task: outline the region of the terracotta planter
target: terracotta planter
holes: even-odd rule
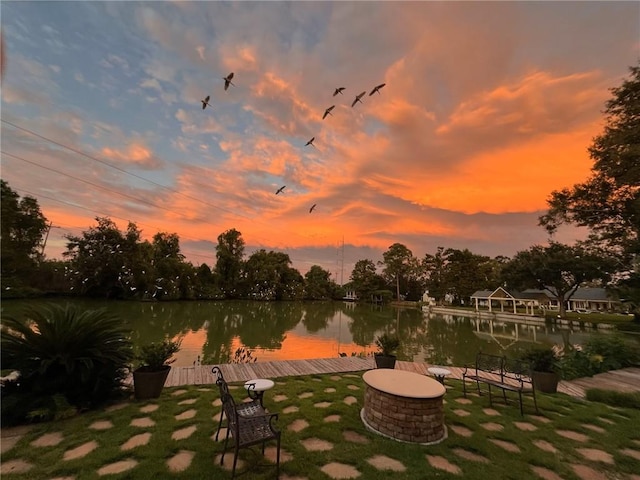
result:
[[[133,372],[134,386],[135,399],[144,399],[157,398],[160,396],[166,380],[171,369],[171,366],[165,365],[162,370],[155,370],[151,371],[144,367],[140,367]]]
[[[543,393],[556,393],[559,380],[559,374],[552,372],[542,372],[532,371],[532,379],[535,389]]]
[[[394,369],[397,357],[393,355],[374,354],[375,364],[376,362],[376,368],[381,368]]]

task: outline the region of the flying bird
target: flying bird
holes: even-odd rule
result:
[[[382,84],[375,86],[371,92],[369,93],[369,97],[370,96],[377,92],[378,93],[380,94],[380,89],[384,87],[386,84],[387,83],[382,83]]]
[[[313,137],[304,145],[307,146],[309,145],[314,146],[313,143],[313,142],[315,139],[315,137]]]
[[[286,187],[287,186],[283,186],[278,189],[277,190],[275,194],[277,195],[283,191]]]
[[[209,104],[210,96],[208,96],[203,100],[201,100],[202,106],[203,111],[205,109],[207,105],[212,106]]]
[[[232,71],[230,74],[223,78],[225,82],[224,87],[225,92],[228,88],[230,84],[231,85],[236,86],[232,83],[231,79],[232,80],[234,76],[234,74]]]
[[[354,101],[353,101],[351,106],[354,107],[357,102],[363,103],[361,102],[361,98],[366,94],[366,91],[364,91],[362,92],[356,96]]]
[[[327,115],[332,115],[331,112],[335,107],[335,105],[332,105],[332,106],[326,109],[324,113],[322,118],[323,120],[325,119]]]
[[[333,94],[333,96],[336,96],[338,94],[342,94],[343,90],[345,90],[345,87],[340,87],[336,88]]]
[[[313,204],[309,210],[309,214],[310,213],[315,209],[316,205],[317,204]]]

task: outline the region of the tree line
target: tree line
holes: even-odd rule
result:
[[[219,234],[214,267],[192,264],[180,253],[179,236],[175,233],[158,232],[150,241],[141,239],[141,231],[131,222],[123,232],[108,217],[96,217],[97,224],[77,236],[70,235],[62,260],[47,260],[42,253],[48,226],[36,199],[28,196],[21,198],[5,181],[1,180],[1,249],[2,289],[4,297],[51,293],[110,298],[147,300],[210,299],[246,299],[265,300],[332,299],[343,298],[346,289],[355,291],[361,299],[384,298],[420,300],[424,291],[441,303],[466,304],[474,290],[492,290],[501,285],[516,290],[527,288],[548,289],[559,301],[562,314],[565,303],[580,285],[604,286],[626,303],[630,310],[640,314],[640,65],[630,68],[631,75],[618,87],[611,89],[613,96],[606,104],[604,132],[593,140],[588,152],[594,161],[590,177],[583,183],[551,193],[548,212],[538,220],[551,236],[548,246],[534,245],[511,258],[500,256],[492,258],[468,251],[442,247],[418,260],[404,244],[393,243],[384,254],[382,262],[364,258],[356,263],[348,284],[342,287],[332,280],[330,272],[315,264],[304,276],[294,268],[288,254],[262,249],[245,256],[245,243],[239,230],[231,229]],[[561,224],[572,224],[588,228],[590,233],[585,241],[568,246],[554,241],[552,236]]]

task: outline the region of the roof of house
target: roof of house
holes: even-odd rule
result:
[[[534,299],[552,299],[554,298],[550,291],[538,289],[527,289],[521,292],[514,291],[511,293],[507,292],[503,287],[498,287],[495,291],[483,290],[479,290],[473,293],[470,298],[486,299],[496,298]],[[604,301],[616,300],[607,293],[606,289],[597,287],[579,287],[569,300]],[[551,286],[549,290],[554,291]]]

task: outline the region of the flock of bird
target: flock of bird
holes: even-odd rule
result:
[[[224,90],[227,91],[230,85],[235,86],[232,82],[234,76],[234,72],[230,72],[226,77],[221,77],[224,81]],[[358,102],[362,103],[362,97],[366,95],[366,90],[354,96],[356,97],[351,104],[352,109]],[[330,107],[326,108],[322,116],[322,121],[329,115],[333,116],[332,112],[337,105],[331,105]],[[383,83],[378,85],[377,85],[370,91],[369,96],[371,96],[376,92],[380,95],[380,91],[387,83]],[[205,99],[201,100],[203,111],[208,106],[212,107],[209,102],[210,100],[210,95],[206,95]],[[337,87],[333,94],[333,98],[339,94],[344,96],[343,91],[346,90],[346,87]],[[313,143],[315,139],[315,136],[306,142],[304,146],[310,146],[317,148]],[[276,190],[275,194],[277,195],[283,192],[286,187],[286,184]],[[313,212],[317,204],[313,204],[309,210],[309,213]]]

